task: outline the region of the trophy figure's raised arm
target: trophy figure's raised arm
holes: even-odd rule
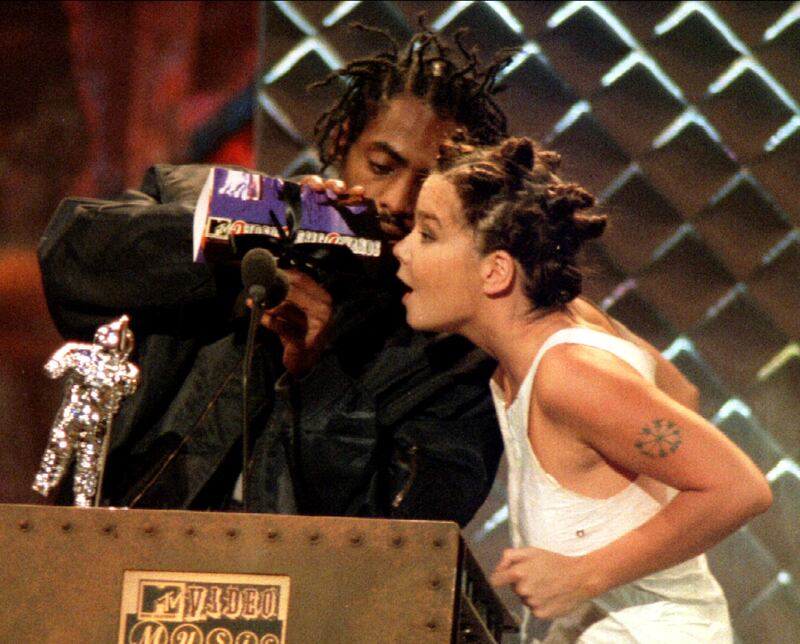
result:
[[[71,342],[61,347],[45,364],[44,370],[50,378],[66,377],[63,400],[50,431],[48,442],[32,487],[36,491],[45,496],[61,481],[74,456],[75,460],[73,487],[75,506],[88,507],[99,503],[101,482],[113,417],[117,413],[122,399],[134,392],[139,382],[139,368],[129,360],[134,344],[133,332],[128,328],[129,318],[125,315],[98,328],[92,344]]]

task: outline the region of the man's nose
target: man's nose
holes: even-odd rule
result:
[[[378,201],[381,208],[392,214],[412,213],[414,204],[412,202],[414,196],[413,189],[413,182],[410,177],[399,177],[387,185],[379,197]]]

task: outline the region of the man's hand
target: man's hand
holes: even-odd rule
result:
[[[334,195],[360,199],[364,196],[365,187],[358,185],[348,187],[345,182],[337,179],[324,179],[318,175],[306,175],[300,181],[300,185],[304,185],[308,186],[317,192],[331,191]]]
[[[332,314],[332,299],[330,294],[309,276],[297,270],[291,269],[285,271],[289,281],[289,289],[286,299],[277,306],[264,312],[260,323],[278,335],[283,345],[283,365],[292,375],[299,376],[308,372],[318,362],[322,349],[322,336]]]
[[[283,346],[283,363],[288,372],[296,376],[301,376],[310,371],[318,361],[322,351],[323,333],[332,316],[332,299],[330,294],[310,277],[301,271],[290,269],[285,271],[289,281],[289,290],[285,300],[275,307],[264,312],[260,323],[278,335]],[[351,199],[362,199],[364,192],[363,186],[347,186],[343,181],[336,179],[324,179],[317,175],[307,175],[300,180],[300,184],[307,186],[317,192],[329,192],[331,198],[340,197]]]
[[[548,551],[530,547],[531,548],[506,549],[497,567],[491,577],[491,582],[494,587],[510,584],[513,590],[537,618],[550,619],[564,615],[594,595],[587,590],[588,568],[584,558],[566,556]]]

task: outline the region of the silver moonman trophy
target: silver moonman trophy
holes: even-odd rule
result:
[[[119,408],[122,399],[134,392],[139,382],[139,368],[128,359],[134,347],[134,336],[128,327],[129,317],[123,316],[98,328],[92,344],[71,342],[64,345],[48,360],[44,367],[46,374],[53,379],[66,376],[63,400],[50,431],[49,439],[32,487],[36,491],[45,496],[60,482],[74,455],[75,463],[73,482],[74,506],[88,507],[99,504],[103,470],[110,437],[112,420]]]

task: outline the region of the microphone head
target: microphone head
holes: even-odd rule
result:
[[[241,264],[241,276],[244,287],[249,290],[251,286],[261,286],[265,288],[274,281],[277,268],[274,256],[267,250],[263,248],[253,248],[246,253]]]
[[[263,248],[253,248],[244,255],[241,266],[242,281],[248,295],[258,306],[272,308],[278,305],[286,298],[289,288],[288,278],[284,272],[277,269],[277,264],[273,255],[267,250]]]

